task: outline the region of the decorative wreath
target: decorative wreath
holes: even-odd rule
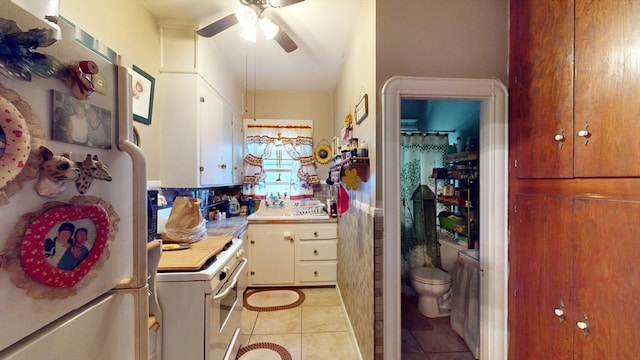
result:
[[[321,164],[325,164],[330,163],[332,150],[330,144],[320,143],[315,149],[314,153],[315,157],[315,161]]]
[[[54,201],[45,203],[40,211],[23,215],[18,221],[5,246],[4,250],[6,259],[5,268],[9,273],[15,286],[26,290],[27,295],[35,299],[60,299],[76,295],[79,288],[87,286],[97,275],[110,254],[108,247],[109,243],[115,240],[120,219],[111,204],[99,198],[90,196],[75,196],[69,203]],[[81,231],[87,236],[82,256],[69,266],[70,248],[79,244],[72,239],[78,239]],[[64,238],[60,234],[67,232]]]
[[[6,88],[0,84],[0,125],[4,135],[5,149],[0,156],[0,206],[8,204],[10,197],[21,190],[23,183],[36,178],[39,163],[38,150],[41,145],[45,145],[46,136],[38,118],[33,112],[29,104],[21,98],[17,92]]]

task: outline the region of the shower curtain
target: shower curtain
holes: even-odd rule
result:
[[[433,168],[443,167],[443,159],[448,143],[448,134],[402,134],[400,141],[400,151],[401,171],[400,176],[401,214],[401,236],[402,272],[403,277],[411,268],[423,266],[433,266],[436,261],[435,254],[437,254],[437,241],[428,241],[423,238],[417,238],[414,229],[414,213],[412,195],[422,185],[427,185],[433,193],[436,193],[435,181],[431,176]]]

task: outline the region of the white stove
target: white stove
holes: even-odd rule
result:
[[[237,238],[231,240],[222,251],[210,259],[199,271],[182,271],[158,272],[156,280],[158,298],[163,314],[163,357],[168,359],[195,360],[206,360],[235,359],[240,345],[240,318],[243,305],[243,293],[246,288],[247,278],[244,270],[247,260],[244,256],[243,241]]]

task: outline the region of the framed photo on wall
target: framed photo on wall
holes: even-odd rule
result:
[[[132,74],[132,98],[133,120],[147,124],[151,124],[153,105],[155,83],[155,79],[150,75],[135,65],[133,65]]]

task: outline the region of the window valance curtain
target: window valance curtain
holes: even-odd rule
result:
[[[315,161],[313,157],[313,128],[309,121],[297,123],[291,121],[281,125],[272,120],[258,121],[250,122],[246,127],[245,132],[244,185],[244,195],[263,200],[268,195],[265,182],[266,176],[263,165],[263,159],[269,158],[272,152],[277,150],[284,150],[293,160],[289,195],[291,199],[298,199],[313,196],[312,185],[320,183],[315,168]]]

